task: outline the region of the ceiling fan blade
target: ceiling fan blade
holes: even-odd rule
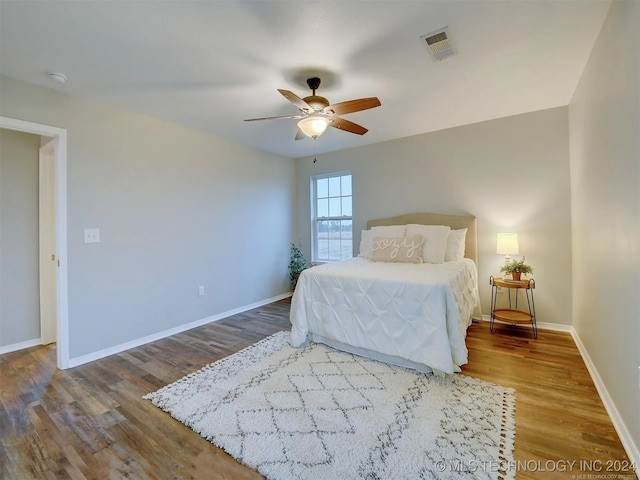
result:
[[[338,117],[330,117],[331,119],[330,126],[355,134],[363,135],[369,130],[364,127],[348,120],[343,119]]]
[[[300,110],[306,113],[312,113],[314,112],[313,108],[302,99],[292,92],[287,90],[279,89],[277,90],[288,100]]]
[[[297,131],[295,138],[296,141],[299,140],[303,139],[307,136],[299,129],[301,128],[298,128]]]
[[[360,111],[381,106],[381,103],[377,97],[370,97],[341,102],[324,108],[324,112],[330,114],[341,115]]]
[[[280,116],[266,117],[258,118],[246,119],[243,121],[258,121],[262,120],[281,119],[300,119],[304,118],[304,115],[294,115],[290,116]]]

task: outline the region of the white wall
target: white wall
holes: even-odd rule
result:
[[[40,338],[39,289],[38,205],[39,159],[40,136],[0,129],[0,347],[22,343]]]
[[[570,130],[573,252],[573,324],[632,438],[636,451],[640,448],[640,392],[638,387],[640,358],[640,288],[637,283],[640,259],[640,1],[614,2],[569,107]]]
[[[311,175],[344,170],[353,171],[355,254],[358,250],[360,231],[369,219],[421,211],[434,213],[475,215],[478,219],[480,292],[483,314],[489,314],[490,294],[489,275],[497,275],[505,259],[495,254],[496,233],[515,230],[519,235],[521,253],[534,268],[534,277],[537,282],[535,298],[539,322],[571,324],[571,245],[567,107],[510,117],[319,156],[316,164],[310,157],[297,162],[298,234],[308,258],[311,233],[309,180]]]
[[[70,355],[72,359],[227,311],[278,296],[288,291],[289,243],[293,234],[294,198],[294,161],[230,142],[220,138],[146,116],[65,95],[3,77],[0,86],[0,115],[68,129],[68,251]],[[83,228],[100,228],[102,243],[88,245],[83,244]],[[206,295],[198,298],[198,285],[205,285]]]

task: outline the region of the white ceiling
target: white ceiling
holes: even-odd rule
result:
[[[246,118],[295,114],[299,111],[277,92],[278,88],[290,90],[302,97],[310,94],[304,79],[317,73],[324,81],[317,93],[335,103],[362,97],[378,96],[383,106],[343,116],[370,129],[363,137],[331,128],[315,142],[318,153],[359,146],[568,104],[608,11],[610,0],[466,1],[177,1],[0,1],[0,71],[3,75],[169,120],[268,151],[295,158],[313,155],[313,139],[295,140],[296,120],[242,122]],[[447,25],[459,54],[440,62],[434,61],[418,37]],[[65,85],[53,84],[48,77],[48,72],[62,72],[69,77]]]

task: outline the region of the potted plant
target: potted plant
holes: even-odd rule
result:
[[[521,274],[531,274],[533,270],[530,265],[525,264],[525,259],[523,256],[522,260],[513,260],[509,263],[501,267],[500,271],[512,276],[513,280],[521,280]]]
[[[310,267],[311,265],[304,257],[302,252],[299,247],[292,243],[290,248],[291,256],[290,261],[288,266],[290,275],[290,283],[292,291],[295,290],[297,283],[299,277],[302,271]]]

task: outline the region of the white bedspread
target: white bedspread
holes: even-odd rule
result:
[[[478,302],[477,270],[473,261],[468,259],[440,264],[418,264],[373,262],[360,257],[318,266],[302,271],[292,300],[290,317],[292,325],[291,342],[293,346],[301,346],[312,335],[355,347],[406,360],[446,373],[459,372],[459,366],[467,363],[466,330],[471,321],[471,315]]]

